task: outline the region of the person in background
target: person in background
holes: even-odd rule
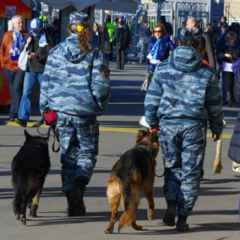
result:
[[[219,21],[217,25],[217,26],[219,30],[223,27],[228,28],[227,18],[225,16],[221,16]]]
[[[109,38],[108,32],[106,26],[104,25],[105,26],[98,25],[99,33],[99,48],[102,52],[103,54],[103,58],[104,64],[105,66],[109,66],[109,64],[111,57],[111,44]]]
[[[22,127],[26,127],[30,117],[31,111],[31,98],[35,84],[37,83],[41,84],[42,76],[47,58],[48,54],[49,48],[46,35],[42,27],[42,22],[37,18],[33,18],[30,23],[30,31],[31,41],[27,48],[28,53],[28,57],[27,70],[25,74],[24,82],[23,87],[23,92],[20,103],[18,113],[18,118],[17,123],[21,125]]]
[[[224,42],[220,41],[217,45],[217,56],[220,67],[221,65],[222,73],[222,91],[223,103],[224,105],[228,104],[230,107],[235,105],[236,101],[234,94],[235,85],[233,69],[233,64],[240,56],[240,43],[237,36],[236,32],[230,31],[228,31],[225,36],[224,38]]]
[[[147,91],[144,103],[146,121],[151,127],[150,131],[159,131],[160,144],[162,151],[164,162],[164,193],[167,205],[167,209],[164,216],[163,221],[168,226],[176,226],[176,230],[180,232],[188,231],[189,227],[187,223],[187,219],[191,213],[199,194],[200,183],[204,157],[206,137],[205,130],[206,123],[208,120],[212,134],[214,142],[220,138],[223,128],[223,115],[219,85],[215,74],[208,65],[202,63],[202,52],[205,51],[204,39],[199,37],[195,38],[191,32],[187,32],[182,36],[181,43],[170,55],[168,60],[158,65],[154,73],[153,78]],[[177,222],[174,221],[177,215]]]
[[[159,23],[154,27],[153,36],[150,40],[148,48],[148,53],[147,57],[148,61],[148,71],[146,79],[145,79],[141,88],[142,90],[146,90],[148,87],[151,81],[151,79],[155,70],[156,66],[168,58],[170,51],[174,49],[175,47],[174,43],[171,41],[170,37],[167,33],[165,27],[162,23]]]
[[[151,34],[150,27],[149,29],[148,23],[146,19],[143,19],[140,24],[139,29],[139,42],[138,44],[140,48],[139,61],[140,65],[141,64],[146,62],[146,58],[147,54],[148,46],[150,40]]]
[[[113,45],[115,30],[116,32],[115,26],[112,22],[111,19],[111,15],[107,15],[105,25],[104,27],[107,29],[104,31],[107,31],[108,39],[109,49],[110,47],[109,56],[109,60],[112,60],[113,58]]]
[[[183,36],[186,30],[186,20],[184,20],[183,22],[182,20],[181,27],[179,27],[177,31],[176,40],[175,38],[176,45],[180,45],[177,43],[180,41],[182,34]]]
[[[61,170],[63,191],[66,195],[68,207],[68,216],[78,216],[85,215],[86,211],[84,200],[84,195],[86,187],[90,180],[97,160],[99,135],[99,125],[97,120],[97,116],[102,114],[108,101],[110,92],[108,69],[104,66],[101,51],[93,47],[92,42],[93,31],[91,22],[87,14],[82,12],[72,12],[69,17],[69,36],[62,42],[50,50],[48,58],[43,75],[40,94],[40,108],[42,113],[50,110],[56,112],[57,116],[56,130],[59,137],[60,146]]]
[[[213,47],[212,42],[208,33],[203,33],[201,29],[197,20],[193,17],[189,17],[187,20],[186,25],[186,29],[194,34],[195,37],[199,37],[199,38],[203,37],[205,40],[206,51],[202,54],[204,54],[203,58],[208,62],[209,66],[216,70],[216,57],[215,52]]]
[[[118,24],[116,28],[115,37],[116,51],[116,55],[117,69],[123,70],[124,69],[125,61],[125,57],[126,51],[129,46],[130,42],[130,34],[129,29],[123,17],[119,18],[118,19]]]
[[[22,93],[22,85],[24,76],[24,72],[18,68],[18,59],[28,37],[28,35],[24,32],[23,27],[23,20],[21,16],[16,15],[12,17],[9,25],[10,29],[5,33],[4,33],[2,41],[0,47],[0,64],[3,70],[3,71],[9,82],[10,94],[11,98],[11,102],[9,114],[9,121],[14,121],[17,119],[18,115],[19,104]]]
[[[166,33],[170,36],[172,36],[173,32],[173,29],[171,23],[170,23],[166,21],[166,17],[164,16],[160,16],[160,18],[159,22],[164,25],[165,29],[166,29]]]

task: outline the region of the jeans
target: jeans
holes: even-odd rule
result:
[[[21,70],[20,69],[15,72],[11,71],[7,69],[3,69],[4,73],[7,78],[9,83],[9,87],[11,99],[11,102],[9,114],[9,118],[12,119],[17,118],[19,106],[20,101],[22,93],[22,89],[24,74],[25,72]]]
[[[26,72],[24,80],[23,91],[18,113],[18,118],[24,121],[28,121],[30,117],[31,109],[31,97],[34,87],[34,86],[37,82],[41,83],[42,75],[41,73],[27,72]]]

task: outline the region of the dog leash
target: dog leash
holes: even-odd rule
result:
[[[49,128],[52,129],[53,133],[53,138],[52,151],[56,153],[59,152],[60,148],[59,140],[59,136],[57,132],[56,127],[57,126],[53,125]],[[56,146],[57,142],[58,144],[56,148]]]
[[[53,133],[53,142],[51,147],[53,152],[57,153],[57,151],[58,153],[60,149],[60,145],[58,144],[58,147],[56,144],[60,142],[59,141],[59,137],[56,130],[56,125],[54,124],[50,126],[46,135],[41,133],[40,130],[40,125],[37,129],[38,134],[41,136],[47,137],[48,139],[48,141],[51,135],[51,130]]]

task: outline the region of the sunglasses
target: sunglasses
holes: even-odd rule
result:
[[[158,33],[162,33],[162,30],[154,30],[154,34],[155,32]]]

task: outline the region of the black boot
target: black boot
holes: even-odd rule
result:
[[[187,232],[189,229],[189,225],[187,223],[187,216],[183,216],[179,215],[178,220],[176,226],[176,230],[179,232]]]
[[[83,199],[85,188],[85,186],[76,186],[73,190],[73,191],[66,193],[67,200],[68,204],[68,216],[70,217],[79,216],[83,216],[86,214],[86,210]]]
[[[167,209],[163,218],[163,221],[165,225],[170,226],[175,226],[176,209],[176,202],[174,201],[167,201]]]

